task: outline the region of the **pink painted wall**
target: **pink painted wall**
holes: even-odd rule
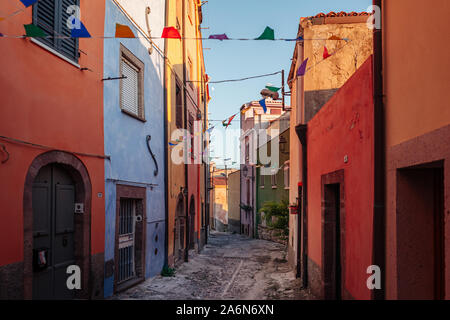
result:
[[[342,276],[345,289],[356,299],[370,299],[371,293],[367,288],[366,283],[368,276],[366,272],[368,266],[372,264],[372,239],[374,146],[373,137],[373,98],[372,75],[372,58],[369,58],[361,67],[308,124],[308,235],[308,256],[322,269],[322,209],[321,176],[343,169],[345,180],[345,195],[345,245],[345,265]],[[344,156],[348,156],[348,162],[344,163]]]

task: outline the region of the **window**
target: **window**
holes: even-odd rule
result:
[[[144,113],[143,85],[144,79],[144,64],[122,45],[121,47],[120,71],[123,77],[127,77],[120,80],[120,104],[121,110],[125,113],[141,120],[145,120]]]
[[[284,183],[285,189],[289,189],[290,185],[290,179],[289,181],[290,175],[290,170],[289,161],[287,161],[285,162],[284,171]]]
[[[271,177],[271,180],[272,188],[277,188],[277,174],[276,170],[273,170]]]
[[[78,50],[78,38],[71,38],[71,30],[67,27],[67,22],[72,13],[66,13],[69,6],[75,5],[79,6],[79,0],[41,0],[33,5],[33,23],[45,31],[50,37],[46,38],[34,38],[66,57],[75,62],[78,62],[79,55]],[[68,38],[61,39],[61,37],[70,37]]]
[[[182,128],[183,126],[183,109],[182,100],[183,102],[182,95],[182,91],[180,86],[177,81],[176,88],[176,124],[177,128]]]
[[[265,188],[265,175],[261,174],[263,173],[263,170],[260,170],[260,188],[263,189]]]
[[[190,141],[190,151],[192,161],[195,157],[194,156],[194,142],[195,144],[194,135],[194,119],[192,115],[193,114],[189,114],[189,121],[188,119],[189,125],[189,132],[191,136]]]
[[[194,86],[192,81],[191,83],[191,81],[193,78],[194,73],[192,60],[190,59],[192,58],[188,57],[188,68],[187,81],[189,81],[189,84],[192,89],[193,89]]]

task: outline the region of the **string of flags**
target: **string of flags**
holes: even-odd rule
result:
[[[22,38],[26,37],[39,38],[44,38],[46,37],[58,39],[83,38],[97,38],[104,39],[127,38],[143,38],[135,35],[129,26],[123,25],[116,23],[115,34],[114,36],[98,36],[94,37],[89,33],[87,28],[81,21],[76,18],[74,18],[71,23],[73,27],[70,36],[56,35],[49,35],[39,26],[32,24],[24,25],[25,31],[25,35],[20,36],[14,35],[7,35],[0,33],[0,37],[9,38]],[[347,41],[350,39],[341,38],[334,36],[327,39],[305,39],[301,36],[295,39],[275,38],[275,34],[273,29],[268,26],[258,38],[230,38],[225,34],[215,34],[211,35],[207,38],[183,37],[175,27],[169,26],[164,28],[160,37],[146,37],[150,39],[171,39],[204,40],[220,40],[218,41],[231,40],[248,41],[252,40],[291,41],[320,40],[343,40]],[[30,6],[39,0],[19,0],[25,5]],[[0,17],[0,22],[6,18],[4,17]]]

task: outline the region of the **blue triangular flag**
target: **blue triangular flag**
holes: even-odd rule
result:
[[[285,41],[302,41],[305,39],[301,36],[297,37],[299,38],[293,39],[288,39]]]
[[[32,5],[38,1],[39,0],[20,0],[26,8],[27,7],[28,7]]]
[[[76,38],[90,38],[91,36],[88,31],[84,25],[81,21],[76,21],[76,18],[74,18],[73,22],[72,22],[74,27],[71,31],[71,37]],[[76,28],[77,23],[75,22],[79,22],[79,28]]]
[[[263,99],[259,101],[259,103],[262,107],[264,109],[264,113],[268,112],[267,111],[267,109],[265,99]]]

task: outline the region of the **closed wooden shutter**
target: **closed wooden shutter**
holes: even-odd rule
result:
[[[60,39],[58,46],[63,54],[68,57],[76,61],[78,57],[78,47],[77,43],[78,39],[76,38],[70,38],[66,39]],[[66,37],[71,37],[71,30],[67,26],[67,22],[71,14],[67,14],[67,7],[77,4],[77,0],[62,0],[61,13],[61,28],[59,32],[61,36]]]
[[[57,29],[56,27],[57,23],[56,18],[56,9],[59,1],[51,0],[42,0],[37,2],[34,8],[35,12],[35,24],[45,31],[49,36],[53,36]],[[39,40],[52,47],[56,47],[56,38],[40,38]]]
[[[71,34],[71,30],[67,27],[67,21],[72,14],[67,13],[68,7],[72,5],[79,5],[79,0],[41,0],[34,4],[33,14],[34,24],[43,29],[51,38],[36,38],[40,41],[49,46],[70,59],[76,62],[78,61],[78,38],[70,38]],[[60,37],[69,37],[69,38],[63,39]]]
[[[122,109],[135,115],[139,117],[140,116],[139,103],[139,71],[126,60],[122,59],[122,75],[128,78],[122,79],[121,94],[121,103]]]

